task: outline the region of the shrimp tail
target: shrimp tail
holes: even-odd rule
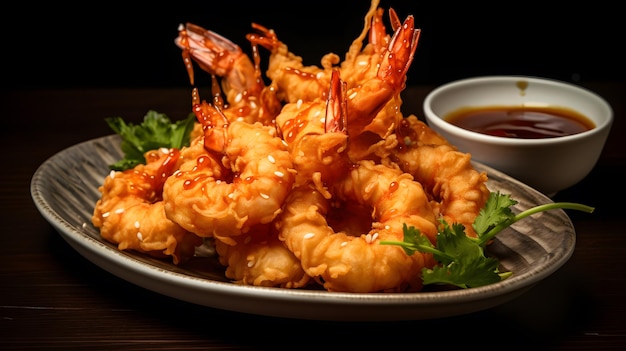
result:
[[[395,33],[392,37],[387,54],[383,58],[378,73],[378,77],[390,84],[400,89],[404,88],[407,72],[414,58],[421,31],[419,28],[415,29],[414,17],[410,14],[401,26],[396,29]]]
[[[325,132],[340,132],[347,133],[346,122],[347,113],[346,83],[340,79],[339,72],[338,70],[333,70],[331,78],[331,82],[327,102],[325,124]]]

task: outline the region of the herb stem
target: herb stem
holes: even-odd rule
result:
[[[478,239],[478,244],[482,246],[493,238],[501,231],[505,228],[522,219],[537,213],[554,209],[566,209],[577,210],[589,213],[593,212],[596,208],[581,204],[569,202],[557,202],[555,203],[543,204],[531,208],[521,212],[509,220],[501,223],[494,227]]]

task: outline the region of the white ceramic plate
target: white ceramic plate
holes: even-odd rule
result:
[[[465,314],[490,308],[514,299],[557,270],[571,257],[575,247],[575,232],[569,217],[561,210],[546,211],[522,220],[500,233],[489,247],[489,253],[499,259],[504,269],[515,274],[507,280],[487,286],[462,290],[436,291],[413,293],[339,293],[316,290],[300,290],[233,285],[224,276],[224,270],[214,257],[200,257],[183,266],[176,266],[164,260],[154,259],[138,253],[120,251],[113,245],[100,239],[98,230],[90,223],[94,206],[100,195],[98,188],[109,171],[108,165],[122,158],[119,136],[112,135],[77,144],[54,155],[39,167],[31,180],[31,195],[39,211],[70,245],[86,258],[107,271],[134,284],[167,296],[200,305],[221,309],[268,316],[317,320],[350,321],[378,321],[430,319]],[[480,164],[474,164],[478,169],[486,170],[489,176],[488,188],[510,194],[518,203],[513,210],[518,211],[540,204],[551,202],[549,198],[521,183],[497,171]]]

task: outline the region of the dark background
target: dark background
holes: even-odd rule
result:
[[[137,2],[112,0],[84,2],[72,5],[53,2],[38,4],[27,2],[12,3],[12,10],[4,9],[0,17],[3,35],[3,87],[10,88],[155,87],[189,86],[179,50],[173,43],[179,23],[191,22],[224,35],[249,52],[250,46],[244,36],[251,31],[251,23],[256,22],[273,29],[292,51],[305,59],[305,64],[317,64],[324,53],[334,52],[343,57],[351,42],[360,32],[369,1],[305,1],[285,5],[283,1],[218,1]],[[392,6],[402,18],[412,13],[416,18],[416,26],[423,30],[414,62],[409,72],[408,84],[438,84],[465,77],[496,74],[516,74],[540,76],[573,82],[625,80],[624,21],[616,5],[606,5],[601,2],[567,3],[566,7],[548,6],[548,2],[511,2],[498,6],[469,2],[382,0],[380,5],[386,9]]]

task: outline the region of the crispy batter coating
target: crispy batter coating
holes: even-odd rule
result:
[[[220,262],[226,267],[225,276],[239,284],[261,286],[289,288],[300,288],[308,285],[313,282],[310,276],[306,274],[300,263],[299,259],[294,256],[278,238],[272,225],[261,225],[254,228],[251,233],[239,236],[234,238],[235,244],[228,244],[219,240],[214,241]]]

